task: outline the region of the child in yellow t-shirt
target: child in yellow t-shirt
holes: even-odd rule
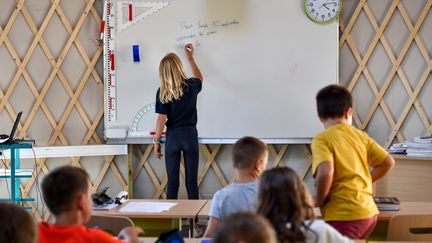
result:
[[[351,125],[352,117],[352,96],[346,88],[338,85],[330,85],[320,90],[316,96],[318,115],[325,128],[323,132],[314,137],[312,144],[312,152],[313,156],[312,171],[316,181],[316,206],[320,207],[323,219],[343,234],[353,239],[366,239],[375,227],[378,211],[372,196],[372,183],[389,173],[394,164],[393,158],[365,132],[355,128]]]

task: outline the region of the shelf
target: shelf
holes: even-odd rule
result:
[[[5,150],[6,149],[31,149],[32,147],[32,143],[28,142],[28,144],[26,139],[25,143],[26,142],[25,144],[23,140],[23,143],[9,144],[0,144],[0,148]]]
[[[33,170],[31,169],[16,169],[15,172],[15,177],[18,178],[31,178],[33,173]],[[11,170],[9,169],[0,169],[0,178],[11,178]]]
[[[10,169],[4,168],[0,170],[0,178],[9,178],[10,182],[10,186],[9,197],[11,198],[0,199],[0,201],[6,201],[11,202],[17,204],[21,204],[24,202],[31,202],[36,200],[32,198],[22,198],[22,192],[20,186],[20,180],[24,178],[31,178],[34,170],[28,169],[20,169],[20,150],[30,150],[33,146],[35,140],[19,140],[14,143],[10,144],[0,144],[0,148],[3,153],[9,152],[6,158],[10,159]]]
[[[36,200],[33,198],[18,198],[13,201],[18,202],[31,202]],[[4,198],[0,198],[0,202],[11,202],[12,200],[13,199]]]

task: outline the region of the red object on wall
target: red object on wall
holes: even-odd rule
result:
[[[110,53],[111,70],[114,70],[115,68],[115,63],[113,62],[115,62],[114,58],[114,54],[112,50]]]
[[[133,8],[132,4],[130,4],[128,5],[129,9],[129,21],[132,21],[133,13]]]

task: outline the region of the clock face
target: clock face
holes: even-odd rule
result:
[[[328,23],[333,21],[337,19],[341,11],[342,7],[342,1],[340,0],[305,0],[305,10],[308,17],[313,21],[319,23]]]

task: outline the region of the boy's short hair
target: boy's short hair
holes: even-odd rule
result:
[[[30,214],[23,208],[17,205],[10,203],[0,203],[0,215],[4,219],[0,228],[0,242],[9,242],[32,243],[37,242],[37,232],[35,223]]]
[[[45,202],[51,213],[57,216],[65,212],[69,211],[72,207],[74,201],[80,193],[87,193],[89,186],[89,177],[86,171],[82,169],[77,167],[67,166],[63,166],[55,169],[50,172],[44,179],[42,183],[42,188],[43,198]]]
[[[277,241],[276,235],[270,223],[264,217],[260,215],[247,212],[239,212],[230,215],[224,218],[218,226],[215,233],[215,236],[212,242],[217,243],[235,243],[239,242],[250,243],[260,243],[264,242],[269,243],[276,243]]]
[[[317,93],[316,97],[318,116],[323,119],[334,118],[338,118],[343,116],[345,111],[349,108],[351,108],[353,104],[353,100],[351,95],[349,91],[345,87],[338,85],[330,85],[323,88]]]
[[[239,169],[248,169],[254,166],[255,161],[259,159],[267,151],[267,147],[265,143],[254,137],[248,137],[244,137],[238,140],[235,144],[233,150],[233,162],[234,168]]]

